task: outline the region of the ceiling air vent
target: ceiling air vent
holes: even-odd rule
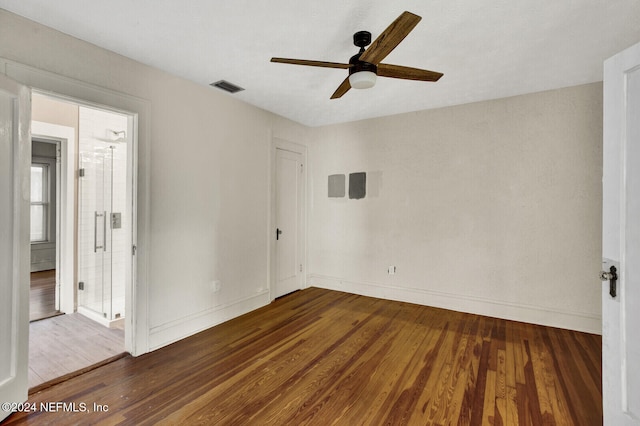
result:
[[[210,84],[211,86],[216,87],[222,90],[226,91],[230,93],[235,93],[244,90],[244,88],[242,88],[224,80],[221,80]]]

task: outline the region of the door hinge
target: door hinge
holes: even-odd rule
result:
[[[303,266],[304,265],[300,264],[299,269],[300,272],[304,271],[303,270]]]
[[[137,251],[137,247],[138,246],[134,245],[132,247],[132,255],[134,255],[135,256]]]
[[[78,168],[78,176],[80,177],[84,177],[85,175],[85,170],[84,168],[80,168],[79,170]]]

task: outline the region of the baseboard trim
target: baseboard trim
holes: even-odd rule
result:
[[[55,261],[44,260],[46,261],[31,262],[30,267],[30,271],[31,273],[44,271],[56,269],[56,266]]]
[[[270,303],[269,296],[269,291],[266,290],[253,296],[237,300],[210,308],[151,328],[149,334],[149,350],[152,351],[207,329],[254,310],[266,305]]]
[[[390,286],[377,283],[359,282],[333,277],[316,274],[310,274],[307,278],[307,285],[333,290],[372,297],[418,304],[457,311],[505,319],[602,335],[601,316],[589,313],[565,311],[561,311],[543,307],[505,302],[464,295],[459,295],[420,289]]]

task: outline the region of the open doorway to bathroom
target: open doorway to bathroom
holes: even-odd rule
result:
[[[56,273],[59,269],[56,264],[58,239],[57,224],[59,202],[60,180],[58,163],[60,163],[60,148],[61,140],[52,138],[36,138],[32,138],[31,185],[31,227],[30,231],[31,253],[30,321],[39,320],[52,317],[60,314],[59,305],[59,295],[56,291]]]
[[[132,241],[134,230],[134,196],[132,150],[134,134],[134,116],[127,113],[38,93],[32,95],[32,142],[31,233],[32,247],[29,356],[29,387],[33,390],[125,355],[125,345],[126,287],[130,288],[133,264]]]

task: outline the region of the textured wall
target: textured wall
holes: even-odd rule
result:
[[[601,254],[601,204],[602,84],[595,84],[321,128],[319,138],[309,151],[312,165],[310,231],[311,284],[368,294],[574,328],[599,331],[600,285],[597,277]],[[327,175],[367,171],[367,197],[361,200],[327,198]],[[390,265],[398,267],[394,276],[386,272]]]

